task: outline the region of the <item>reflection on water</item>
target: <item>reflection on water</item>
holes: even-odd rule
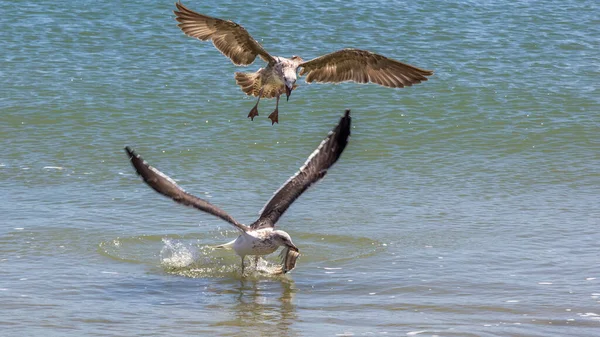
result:
[[[223,326],[240,327],[240,330],[233,335],[290,336],[296,336],[300,333],[294,329],[293,325],[297,319],[296,307],[293,303],[294,294],[296,293],[293,280],[286,278],[280,278],[276,280],[247,280],[243,279],[239,281],[239,285],[231,290],[236,292],[236,303],[231,307],[233,318],[214,323],[219,326]],[[248,331],[244,329],[251,327]]]

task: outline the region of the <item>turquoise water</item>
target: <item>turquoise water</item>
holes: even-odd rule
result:
[[[0,329],[5,336],[191,336],[594,336],[600,327],[600,197],[600,6],[597,1],[529,2],[364,2],[354,1],[262,2],[184,2],[193,10],[239,22],[274,55],[310,58],[345,47],[368,49],[436,72],[430,81],[397,91],[372,85],[324,85],[303,83],[280,108],[280,124],[272,126],[267,118],[276,101],[263,99],[253,123],[245,117],[255,102],[237,88],[232,73],[240,71],[211,45],[185,37],[175,25],[172,2],[133,2],[108,1],[0,2],[0,141]],[[235,238],[234,228],[216,218],[173,203],[146,187],[130,167],[122,147],[128,144],[189,191],[209,199],[246,224],[251,222],[274,191],[294,173],[337,121],[345,108],[352,108],[354,134],[344,154],[325,179],[302,196],[279,222],[303,252],[296,269],[284,278],[254,274],[242,279],[239,274],[239,259],[233,253],[209,248]],[[253,71],[264,65],[259,60],[244,71]]]

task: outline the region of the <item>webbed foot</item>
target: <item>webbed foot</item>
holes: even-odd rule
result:
[[[251,119],[253,122],[253,118],[259,115],[258,112],[257,105],[255,105],[251,110],[248,115],[247,117]]]
[[[277,108],[267,117],[272,120],[272,125],[275,125],[273,124],[278,123],[278,108]]]

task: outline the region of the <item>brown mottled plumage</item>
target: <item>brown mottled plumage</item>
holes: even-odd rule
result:
[[[276,108],[269,116],[273,124],[278,122],[278,105],[280,96],[285,93],[288,100],[292,90],[296,88],[297,72],[300,68],[299,76],[306,75],[305,82],[338,83],[348,81],[360,83],[373,83],[392,88],[400,88],[426,81],[428,76],[433,75],[433,71],[418,68],[368,51],[350,48],[336,51],[305,62],[298,55],[288,58],[272,56],[251,36],[245,28],[234,22],[204,15],[191,10],[178,1],[175,12],[178,25],[186,35],[205,41],[211,40],[217,49],[230,59],[236,65],[250,65],[259,55],[268,65],[254,73],[235,73],[236,82],[247,95],[257,96],[258,100],[247,117],[252,119],[259,114],[257,108],[261,97],[277,99]]]

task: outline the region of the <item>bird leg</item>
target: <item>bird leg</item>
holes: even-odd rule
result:
[[[241,275],[244,276],[244,256],[241,256]]]
[[[274,125],[276,123],[278,123],[278,105],[280,97],[280,95],[277,95],[276,100],[276,106],[275,110],[267,117],[272,120],[272,125]]]
[[[254,107],[252,108],[247,117],[252,119],[253,120],[254,117],[258,116],[258,110],[257,108],[260,101],[262,95],[263,89],[259,90],[258,99]]]

